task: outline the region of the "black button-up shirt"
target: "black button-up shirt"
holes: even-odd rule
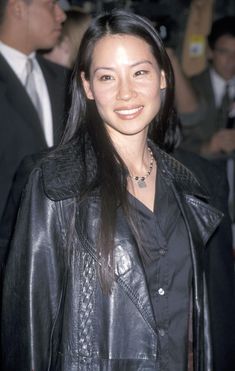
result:
[[[192,269],[189,240],[184,220],[176,200],[170,184],[168,184],[161,169],[158,165],[158,172],[156,184],[155,207],[153,212],[146,207],[139,201],[131,196],[131,202],[136,209],[141,241],[141,246],[143,247],[142,256],[143,264],[149,289],[149,293],[156,321],[160,345],[160,370],[177,371],[182,371],[187,370],[188,336],[190,304],[190,294],[192,282]]]

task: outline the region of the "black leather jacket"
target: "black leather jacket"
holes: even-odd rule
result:
[[[47,157],[31,174],[20,209],[15,233],[6,269],[4,285],[2,334],[3,352],[3,369],[9,371],[42,371],[47,370],[80,371],[114,371],[158,370],[158,335],[143,270],[132,234],[127,224],[123,218],[118,217],[115,239],[115,269],[116,277],[112,293],[109,297],[102,294],[97,278],[96,266],[99,259],[96,254],[97,223],[100,211],[99,194],[95,191],[83,202],[80,197],[81,186],[86,179],[95,176],[95,164],[90,146],[86,143],[76,143],[58,151],[52,156]],[[164,175],[171,184],[186,223],[190,242],[193,270],[193,305],[194,321],[193,325],[194,339],[195,371],[212,371],[212,360],[209,312],[207,302],[207,293],[203,263],[206,243],[219,224],[223,214],[208,204],[209,196],[190,171],[176,160],[152,145],[155,155],[161,158]],[[72,233],[74,225],[77,233]]]

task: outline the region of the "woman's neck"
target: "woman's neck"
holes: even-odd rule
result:
[[[131,174],[140,174],[144,172],[149,165],[149,154],[148,147],[147,136],[141,135],[135,136],[122,136],[118,138],[111,138],[116,149],[118,153],[126,165]]]
[[[127,180],[127,188],[130,193],[152,211],[154,210],[155,189],[155,185],[157,170],[157,165],[154,159],[152,152],[148,149],[148,145],[147,136],[141,135],[134,136],[118,136],[118,141],[116,136],[111,138],[116,149],[118,153],[126,165],[129,173]]]

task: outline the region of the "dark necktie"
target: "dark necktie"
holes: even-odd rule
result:
[[[39,97],[39,96],[36,89],[35,78],[33,71],[34,71],[34,61],[32,58],[28,58],[26,64],[26,70],[27,72],[25,86],[27,92],[38,114],[39,118],[42,124],[43,120],[41,103]]]
[[[225,86],[224,94],[221,103],[219,111],[219,120],[220,122],[218,123],[220,128],[224,128],[227,127],[227,123],[229,111],[230,105],[231,103],[229,95],[229,86],[227,83]]]
[[[229,109],[230,108],[228,116],[226,128],[230,129],[235,128],[235,109],[233,108],[235,104],[235,97],[230,101],[230,105]]]

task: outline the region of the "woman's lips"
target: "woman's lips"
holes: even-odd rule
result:
[[[114,110],[115,113],[121,118],[125,120],[130,120],[137,117],[142,111],[144,107],[145,106],[137,106],[139,107],[131,108],[119,108]]]

